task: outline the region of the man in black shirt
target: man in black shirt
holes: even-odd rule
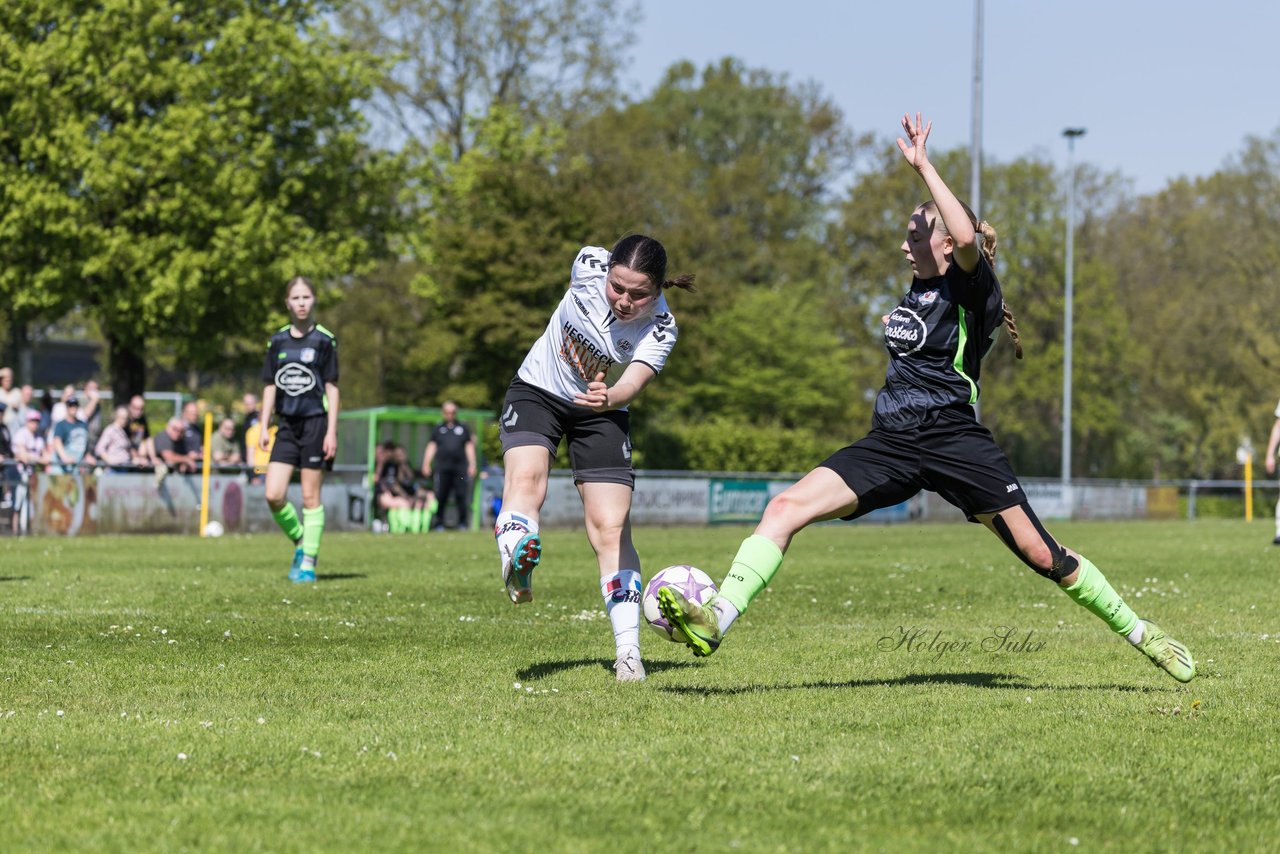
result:
[[[476,459],[474,438],[468,426],[457,421],[457,405],[452,401],[446,401],[442,406],[444,421],[435,428],[425,450],[422,473],[429,479],[434,477],[435,494],[438,500],[439,508],[432,529],[443,530],[446,507],[451,495],[455,496],[458,512],[458,530],[465,530],[468,526],[470,503],[470,483],[476,472]]]

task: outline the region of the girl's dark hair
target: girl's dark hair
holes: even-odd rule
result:
[[[310,280],[302,276],[294,276],[286,285],[285,297],[287,299],[293,287],[298,284],[306,286],[311,293],[313,297],[317,296],[315,287]]]
[[[961,201],[959,202],[975,231],[981,253],[994,271],[997,239],[996,231],[987,221],[979,221],[968,205]],[[1021,360],[1024,356],[1015,317],[1006,304],[1002,302],[1002,309],[1004,324],[1014,348],[1015,358]],[[932,199],[920,205],[926,213],[933,213],[936,227],[944,234],[948,234],[943,218],[937,214],[936,204]]]
[[[642,235],[629,235],[620,239],[615,245],[611,253],[609,267],[620,265],[644,274],[662,289],[667,289],[673,286],[692,292],[697,289],[692,285],[696,277],[692,274],[685,274],[670,280],[666,280],[667,257],[665,249],[658,240]]]

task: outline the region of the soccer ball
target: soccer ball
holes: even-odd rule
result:
[[[704,605],[719,591],[709,576],[697,568],[687,565],[676,565],[663,568],[651,578],[645,589],[642,602],[644,616],[649,625],[666,640],[683,644],[686,639],[678,627],[672,626],[663,616],[659,608],[657,594],[662,587],[669,586],[689,600]]]
[[[206,524],[204,532],[206,537],[214,538],[222,536],[224,529],[223,524],[216,520],[211,520]]]

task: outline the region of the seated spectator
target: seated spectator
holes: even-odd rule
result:
[[[12,438],[14,456],[29,471],[35,467],[47,464],[49,460],[47,444],[40,426],[42,416],[40,410],[32,408],[25,411],[25,423]]]
[[[181,417],[184,423],[184,443],[188,451],[194,454],[194,458],[198,462],[203,460],[203,422],[200,416],[198,403],[194,400],[184,403],[181,412]]]
[[[63,400],[63,418],[54,425],[52,443],[52,458],[58,471],[65,474],[75,473],[82,462],[93,464],[94,460],[89,448],[87,424],[79,418],[79,400],[74,394]]]
[[[128,434],[129,410],[125,405],[115,408],[112,422],[107,425],[95,446],[95,454],[100,463],[108,466],[110,470],[119,471],[127,470],[135,465],[147,465],[149,461],[142,452],[134,448]]]
[[[174,417],[167,422],[166,429],[157,435],[153,441],[156,460],[157,480],[163,480],[164,475],[171,471],[186,474],[195,473],[197,466],[197,460],[193,452],[187,449],[184,438],[186,424],[182,419]]]
[[[239,439],[238,441],[235,421],[229,417],[224,417],[220,423],[218,429],[212,434],[211,445],[212,462],[221,465],[240,465],[243,461]]]

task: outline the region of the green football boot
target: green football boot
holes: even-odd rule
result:
[[[1144,636],[1138,647],[1155,665],[1163,669],[1179,682],[1188,683],[1195,675],[1195,665],[1189,650],[1183,644],[1168,636],[1155,623],[1144,619]]]
[[[704,657],[713,654],[721,643],[721,633],[719,627],[717,613],[710,603],[702,605],[690,601],[669,586],[664,586],[658,590],[659,609],[668,622],[681,633],[687,646],[693,651],[695,656]]]

